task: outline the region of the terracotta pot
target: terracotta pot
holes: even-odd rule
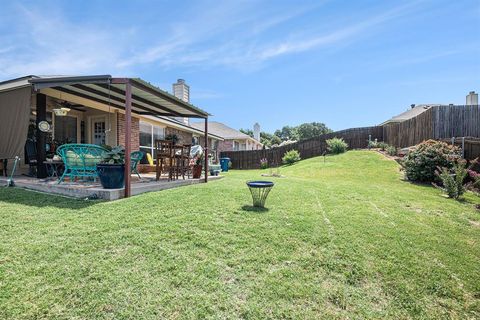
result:
[[[194,179],[197,179],[201,177],[203,166],[201,165],[194,165],[192,170],[192,174]]]

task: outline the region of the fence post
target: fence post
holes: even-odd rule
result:
[[[465,137],[462,137],[462,157],[464,160],[465,156]]]

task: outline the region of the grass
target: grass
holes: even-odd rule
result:
[[[480,318],[480,213],[473,208],[480,200],[470,193],[462,203],[445,198],[437,188],[403,182],[397,164],[374,152],[352,151],[338,156],[308,159],[282,169],[283,178],[271,178],[277,183],[267,201],[268,210],[258,211],[249,206],[251,200],[244,181],[259,178],[262,171],[233,171],[220,181],[146,194],[110,203],[80,201],[9,188],[0,188],[0,319],[117,319],[290,318],[307,319],[330,318]]]

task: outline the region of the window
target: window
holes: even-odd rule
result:
[[[201,144],[199,142],[199,137],[197,136],[193,136],[192,139],[192,145],[197,145]]]
[[[151,154],[154,159],[155,157],[155,149],[154,151],[155,144],[155,140],[160,140],[164,139],[165,135],[165,128],[158,126],[145,122],[140,122],[140,132],[139,137],[140,143],[139,141],[141,151]]]
[[[238,151],[239,149],[239,142],[235,141],[233,141],[233,151]]]

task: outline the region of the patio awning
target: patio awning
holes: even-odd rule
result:
[[[207,118],[209,114],[191,104],[179,99],[168,93],[139,78],[114,78],[109,75],[93,75],[95,76],[55,77],[40,77],[29,80],[35,91],[41,90],[47,88],[70,94],[99,103],[109,105],[114,108],[125,110],[125,84],[127,81],[131,84],[132,90],[132,112],[143,115],[162,116],[188,117],[193,118]]]

